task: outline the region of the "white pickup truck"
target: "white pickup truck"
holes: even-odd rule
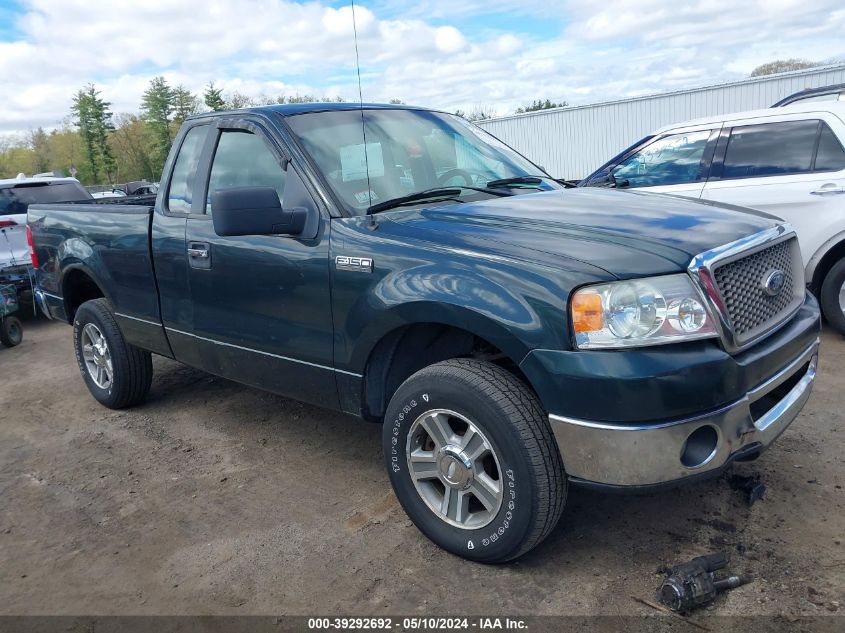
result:
[[[662,128],[614,158],[580,182],[578,186],[611,186],[674,194],[753,208],[787,220],[796,229],[804,259],[806,282],[818,297],[827,321],[840,332],[845,333],[845,101],[816,102],[808,101],[782,107],[736,113],[686,122]]]

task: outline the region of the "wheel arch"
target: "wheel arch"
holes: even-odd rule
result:
[[[816,252],[806,267],[806,272],[809,288],[814,294],[818,296],[825,278],[830,269],[841,259],[845,258],[845,230],[832,238]]]
[[[477,358],[491,361],[515,375],[532,389],[530,383],[518,366],[529,350],[516,336],[491,319],[467,309],[462,308],[421,320],[397,324],[385,329],[373,338],[363,363],[362,392],[362,412],[365,418],[376,421],[380,420],[393,394],[404,381],[418,370],[438,362],[455,358]]]
[[[77,309],[86,301],[99,298],[108,298],[92,272],[82,262],[75,262],[66,266],[62,275],[61,282],[62,295],[64,304],[65,314],[68,322],[72,323]]]

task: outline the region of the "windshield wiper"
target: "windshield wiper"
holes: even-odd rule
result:
[[[486,186],[489,188],[505,187],[509,187],[513,185],[527,185],[532,186],[541,185],[544,180],[553,180],[552,178],[545,176],[518,176],[516,177],[506,178],[489,181]]]
[[[452,198],[460,194],[462,190],[468,190],[486,193],[499,197],[511,196],[514,193],[484,187],[464,186],[457,185],[446,187],[429,189],[403,196],[394,198],[380,202],[370,206],[367,210],[367,214],[372,214],[398,207],[403,205],[434,198]]]

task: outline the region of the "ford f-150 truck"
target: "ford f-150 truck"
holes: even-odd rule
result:
[[[408,516],[434,543],[467,558],[490,563],[514,559],[538,544],[557,524],[570,483],[607,489],[640,489],[713,475],[735,461],[753,459],[793,421],[809,396],[816,372],[820,320],[817,302],[804,290],[800,251],[792,228],[769,215],[664,195],[597,189],[565,189],[534,164],[474,125],[443,112],[399,106],[312,103],[198,115],[185,121],[168,158],[155,204],[48,204],[30,206],[28,220],[37,272],[37,300],[48,316],[71,323],[81,376],[95,399],[111,408],[142,403],[150,388],[155,353],[220,376],[383,424],[383,454],[391,483]]]

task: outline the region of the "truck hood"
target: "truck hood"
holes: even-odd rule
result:
[[[484,248],[478,241],[497,242],[496,251],[505,249],[518,258],[531,252],[553,258],[564,265],[567,260],[600,268],[619,279],[684,271],[695,255],[766,229],[779,223],[775,217],[750,209],[670,195],[596,188],[571,189],[518,195],[476,202],[392,212],[386,215],[393,221],[405,225],[420,237],[458,248]],[[427,231],[438,233],[426,238]]]

